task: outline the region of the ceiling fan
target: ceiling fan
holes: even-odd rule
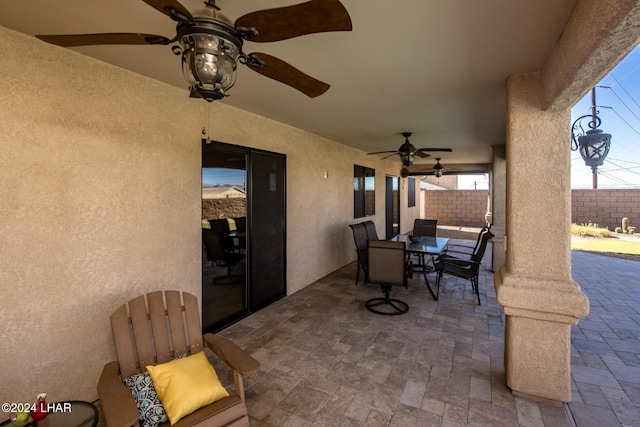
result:
[[[436,161],[435,165],[431,166],[427,165],[415,165],[419,167],[413,167],[410,172],[411,175],[433,175],[437,178],[439,178],[443,175],[447,175],[449,173],[454,173],[460,169],[451,168],[443,165],[440,161],[443,157],[436,157]]]
[[[405,138],[405,142],[396,150],[367,153],[370,155],[383,154],[392,153],[382,158],[383,160],[391,156],[396,155],[400,156],[402,163],[405,167],[412,165],[416,155],[417,156],[423,158],[429,157],[431,155],[426,152],[452,152],[452,148],[422,148],[418,149],[409,142],[409,137],[413,134],[410,132],[403,132],[402,134]]]
[[[173,38],[150,34],[130,33],[79,34],[63,35],[37,35],[36,37],[46,42],[65,47],[93,45],[172,45],[173,54],[182,56],[183,73],[189,85],[190,97],[212,101],[228,96],[227,92],[235,83],[236,68],[238,62],[267,77],[290,86],[312,98],[323,94],[331,86],[304,73],[282,60],[264,53],[246,53],[241,50],[245,40],[256,42],[274,42],[314,33],[353,30],[349,14],[339,0],[311,0],[300,4],[257,11],[242,16],[234,22],[221,13],[214,0],[204,0],[205,7],[192,13],[176,0],[142,0],[147,4],[166,15],[177,23],[176,34]]]

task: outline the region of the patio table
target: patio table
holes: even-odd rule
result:
[[[390,239],[392,241],[398,241],[405,242],[407,252],[414,254],[434,256],[441,255],[444,251],[449,241],[449,238],[423,236],[419,242],[414,242],[409,239],[409,235],[403,234],[399,234]],[[439,292],[434,292],[429,283],[427,275],[427,269],[424,264],[421,269],[425,280],[425,284],[435,301],[437,301]]]

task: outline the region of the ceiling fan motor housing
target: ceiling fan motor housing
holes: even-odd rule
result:
[[[181,47],[183,73],[188,83],[192,96],[203,98],[208,101],[220,99],[228,95],[227,91],[235,84],[236,72],[238,58],[242,53],[243,40],[235,30],[231,21],[214,7],[209,6],[195,12],[193,21],[187,22],[180,22],[177,26],[177,39]]]

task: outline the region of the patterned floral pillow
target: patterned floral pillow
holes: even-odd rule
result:
[[[124,379],[124,383],[131,391],[139,411],[141,427],[155,427],[164,422],[168,421],[168,417],[154,387],[153,382],[147,371]],[[184,358],[188,354],[183,354],[172,359],[172,360]]]
[[[140,413],[140,419],[141,427],[155,427],[164,422],[168,421],[168,417],[156,392],[151,378],[147,372],[134,375],[125,379],[124,383],[131,391],[137,406]]]

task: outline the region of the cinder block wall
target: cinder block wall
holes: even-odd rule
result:
[[[484,190],[423,190],[424,200],[424,214],[423,218],[438,219],[438,225],[450,225],[482,228],[485,224],[485,216],[487,209],[488,191]]]
[[[640,227],[640,190],[626,189],[606,189],[590,190],[577,189],[571,191],[572,199],[572,222],[579,224],[591,222],[612,231],[621,225],[622,218],[626,216],[629,220],[629,226]],[[438,219],[440,225],[451,225],[471,227],[484,227],[488,193],[480,190],[447,190],[443,191],[423,190],[424,200],[424,213],[423,218],[431,218]]]
[[[621,226],[621,221],[623,217],[629,218],[629,225],[637,227],[640,227],[640,190],[624,189],[607,190],[603,189],[596,190],[572,190],[572,222],[579,224],[591,222],[598,224],[601,227],[607,227],[612,231],[617,227]]]

